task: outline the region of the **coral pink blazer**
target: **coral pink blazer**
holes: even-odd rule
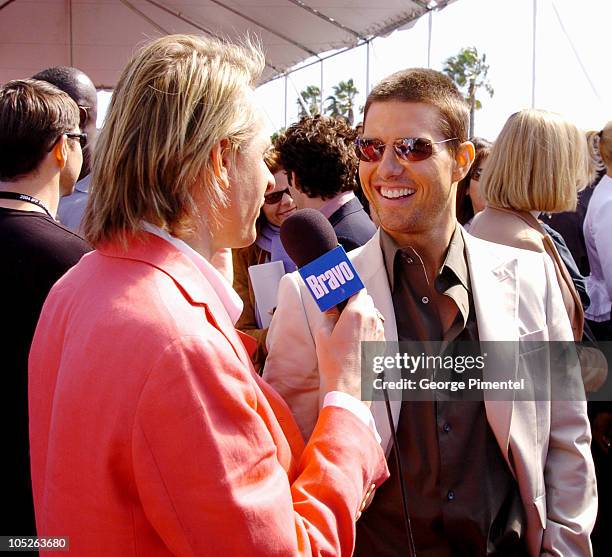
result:
[[[86,256],[54,286],[44,306],[31,349],[29,377],[31,463],[38,536],[70,536],[70,555],[97,556],[166,556],[283,557],[311,555],[350,555],[353,551],[356,518],[365,499],[387,476],[384,454],[371,432],[352,413],[337,407],[325,408],[306,447],[291,413],[278,394],[254,373],[244,345],[212,288],[190,259],[165,240],[150,234],[130,240],[127,250],[109,244]]]

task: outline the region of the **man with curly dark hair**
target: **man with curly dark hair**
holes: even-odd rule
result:
[[[305,117],[299,122],[290,126],[278,140],[276,146],[280,154],[280,163],[287,173],[292,196],[299,208],[313,208],[322,212],[329,220],[337,234],[339,243],[348,251],[364,244],[374,235],[376,228],[354,193],[358,164],[354,143],[357,133],[344,120],[318,115],[313,117]]]

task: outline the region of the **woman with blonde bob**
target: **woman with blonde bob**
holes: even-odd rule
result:
[[[251,90],[265,64],[261,52],[248,44],[242,47],[208,39],[177,35],[160,38],[142,49],[126,66],[116,87],[98,147],[85,226],[86,236],[96,248],[54,286],[44,306],[30,354],[29,385],[32,476],[38,535],[67,535],[74,555],[219,556],[271,556],[350,555],[354,544],[355,520],[366,496],[388,476],[384,455],[376,439],[368,407],[359,401],[360,371],[354,352],[359,339],[383,340],[382,323],[365,292],[351,299],[340,317],[333,311],[316,335],[319,364],[328,392],[315,431],[306,446],[284,401],[252,370],[246,338],[233,328],[242,308],[236,294],[207,260],[220,249],[245,247],[255,240],[255,222],[273,179],[262,158],[270,142]]]
[[[577,193],[589,183],[588,165],[589,155],[586,140],[583,133],[559,115],[541,110],[529,109],[516,113],[509,118],[492,148],[481,180],[483,194],[487,201],[487,207],[475,217],[470,228],[470,234],[494,242],[533,251],[548,253],[553,262],[565,305],[576,340],[582,340],[584,321],[584,312],[581,301],[566,267],[551,238],[542,227],[537,218],[540,212],[558,212],[575,210],[577,200]]]

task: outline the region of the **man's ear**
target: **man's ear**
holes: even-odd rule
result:
[[[213,170],[215,177],[223,189],[225,190],[229,189],[229,181],[230,170],[233,162],[232,160],[229,140],[226,139],[222,140],[213,147],[211,154],[211,159]]]
[[[455,155],[455,163],[453,171],[453,182],[458,182],[466,176],[475,158],[475,150],[474,146],[469,140],[460,144]]]
[[[82,132],[84,130],[87,124],[88,117],[88,113],[86,108],[83,106],[78,105],[79,111],[79,126]]]
[[[296,175],[295,171],[291,171],[290,173],[289,180],[290,185],[292,185],[295,189],[301,193],[302,193],[299,182]]]
[[[52,150],[52,155],[60,169],[60,170],[64,168],[67,162],[68,158],[68,147],[67,143],[68,139],[64,134],[58,140]]]

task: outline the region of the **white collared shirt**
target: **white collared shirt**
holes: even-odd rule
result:
[[[612,178],[605,174],[597,185],[589,203],[583,226],[585,241],[591,272],[590,276],[586,277],[587,291],[591,302],[584,315],[589,319],[598,322],[609,320],[611,316],[612,298]]]

